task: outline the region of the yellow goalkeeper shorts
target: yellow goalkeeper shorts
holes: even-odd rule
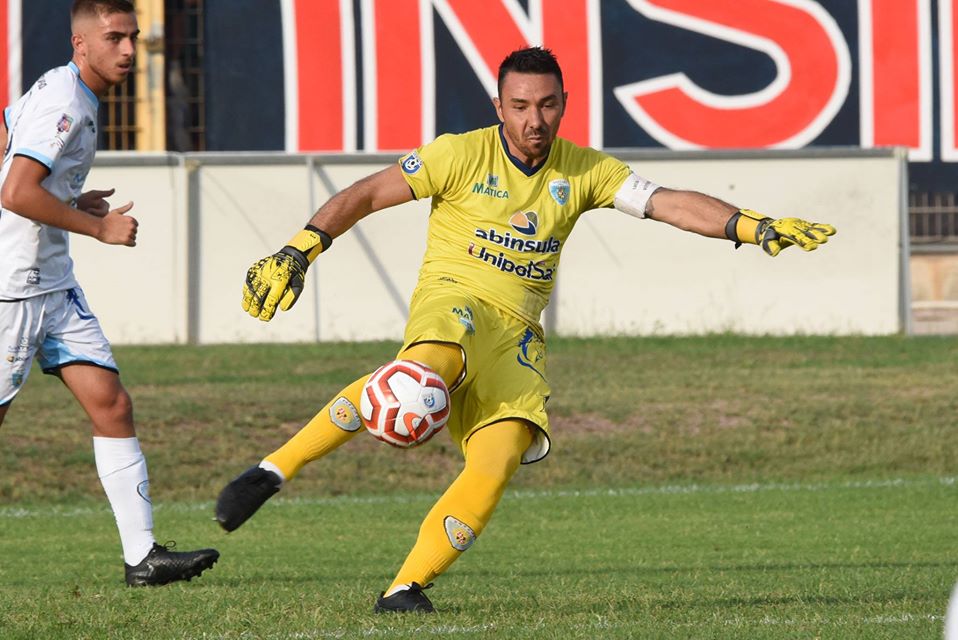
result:
[[[532,443],[522,456],[524,465],[545,458],[550,448],[549,427],[545,406],[551,392],[546,376],[546,351],[540,328],[535,328],[487,303],[449,286],[427,286],[418,288],[413,297],[404,338],[404,348],[423,342],[445,342],[461,345],[465,355],[465,374],[460,383],[451,390],[452,405],[447,429],[464,453],[467,440],[476,431],[495,422],[511,418],[526,420],[538,428]]]

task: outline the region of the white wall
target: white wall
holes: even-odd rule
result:
[[[813,255],[793,248],[772,260],[752,245],[735,251],[729,242],[701,238],[650,220],[637,220],[610,209],[586,213],[564,251],[556,292],[546,318],[548,331],[565,335],[628,334],[685,334],[729,331],[747,333],[884,334],[902,331],[907,261],[902,259],[903,157],[895,152],[834,151],[703,154],[666,152],[621,153],[639,173],[665,186],[699,190],[776,217],[793,216],[833,223],[840,233]],[[114,205],[133,199],[140,228],[137,248],[108,247],[81,236],[72,244],[78,278],[113,343],[197,343],[399,339],[424,248],[428,202],[414,202],[371,216],[342,238],[309,270],[306,289],[296,307],[266,323],[247,317],[240,307],[241,287],[249,264],[279,249],[329,195],[392,161],[391,157],[191,154],[162,156],[101,154],[86,188],[117,187]]]

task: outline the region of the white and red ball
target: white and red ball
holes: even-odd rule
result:
[[[415,447],[425,442],[442,429],[449,417],[450,405],[449,393],[444,382],[436,372],[427,366],[411,360],[396,360],[380,367],[370,377],[364,386],[360,402],[360,411],[363,422],[369,432],[376,438],[391,445],[401,448]]]

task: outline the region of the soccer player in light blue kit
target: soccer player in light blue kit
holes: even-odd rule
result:
[[[47,71],[21,99],[4,110],[0,139],[6,142],[0,178],[0,337],[6,356],[0,365],[0,425],[37,357],[44,372],[60,377],[92,420],[96,468],[115,515],[123,549],[126,583],[131,586],[160,585],[197,576],[217,562],[219,554],[214,548],[188,552],[175,552],[155,542],[146,464],[135,433],[130,397],[121,383],[111,349],[74,276],[69,250],[69,231],[91,236],[106,244],[135,246],[138,222],[127,214],[133,202],[111,210],[106,199],[114,190],[81,192],[95,155],[98,100],[112,87],[123,82],[133,67],[138,27],[133,5],[127,0],[75,0],[71,10],[73,58],[68,65]]]

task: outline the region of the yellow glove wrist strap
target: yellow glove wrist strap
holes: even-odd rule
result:
[[[727,237],[738,245],[743,243],[756,244],[760,244],[760,228],[762,232],[767,225],[767,222],[772,219],[768,217],[749,209],[739,209],[729,220],[726,226],[726,233]]]
[[[306,256],[310,264],[316,259],[316,257],[331,245],[332,239],[328,234],[312,226],[308,226],[297,233],[287,244],[301,252]]]

